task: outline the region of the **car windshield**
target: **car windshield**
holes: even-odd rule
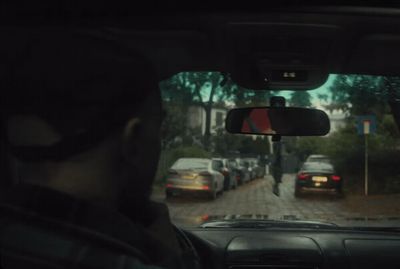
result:
[[[309,162],[324,162],[328,163],[330,162],[329,159],[330,158],[319,156],[311,156],[306,160]]]
[[[385,226],[400,225],[392,221],[400,218],[400,167],[398,163],[400,156],[400,133],[394,117],[400,84],[400,78],[350,74],[331,74],[322,87],[305,91],[276,90],[258,91],[242,88],[228,79],[226,84],[221,83],[226,78],[218,72],[182,72],[160,83],[163,100],[163,106],[167,113],[163,128],[162,151],[153,191],[153,200],[166,202],[171,212],[172,221],[181,226],[197,226],[209,220],[260,218],[278,220],[313,220],[330,222],[345,226]],[[322,137],[281,137],[279,156],[271,136],[244,135],[230,134],[225,131],[225,119],[229,110],[236,107],[269,106],[270,96],[283,96],[286,100],[286,106],[322,109],[328,114],[331,126],[330,133]],[[207,162],[191,158],[225,158],[237,160],[237,168],[219,172],[209,178],[215,185],[202,192],[217,192],[217,197],[204,195],[201,191],[167,188],[166,181],[170,167],[182,169],[206,167]],[[299,180],[298,176],[303,164],[309,161],[318,163],[303,166],[309,168],[335,170],[333,179],[306,178]],[[279,182],[279,197],[274,191],[275,182]],[[253,159],[254,166],[244,165]],[[323,166],[320,162],[328,162],[332,165]],[[313,154],[316,159],[307,160]],[[180,194],[187,191],[187,195]]]
[[[188,158],[184,158],[177,160],[172,166],[172,167],[170,168],[178,170],[195,169],[207,169],[209,162],[210,161],[200,159]]]
[[[333,172],[333,166],[328,164],[316,162],[307,162],[309,163],[305,163],[302,168],[303,171],[310,171],[308,172],[315,171],[320,171]]]

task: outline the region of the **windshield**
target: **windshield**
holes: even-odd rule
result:
[[[225,78],[218,72],[184,72],[160,83],[163,99],[163,105],[168,114],[165,120],[162,144],[162,151],[153,193],[153,200],[166,202],[170,210],[172,219],[176,224],[184,226],[199,226],[203,221],[241,218],[283,220],[307,220],[326,221],[345,226],[391,226],[394,220],[400,218],[400,142],[399,130],[394,117],[400,78],[359,75],[345,75],[331,74],[323,86],[307,91],[256,91],[242,88],[230,81],[220,84]],[[317,108],[326,112],[330,118],[331,129],[328,135],[321,137],[283,137],[278,147],[270,136],[234,135],[226,132],[224,126],[227,113],[231,108],[251,106],[268,106],[270,96],[285,96],[287,106]],[[193,159],[181,159],[176,163],[178,158],[225,158],[237,161],[236,169],[218,172],[210,179],[214,183],[204,191],[195,191],[174,186],[166,187],[169,168],[191,168],[206,167],[206,162]],[[319,176],[307,177],[299,174],[302,169],[336,171],[331,177]],[[279,184],[279,193],[274,192],[274,184]],[[211,192],[216,192],[216,198]],[[277,170],[277,163],[281,164]]]
[[[307,161],[310,162],[323,162],[328,163],[330,162],[329,158],[325,157],[313,156],[309,156],[311,157],[307,158]]]
[[[302,168],[303,171],[320,171],[333,172],[333,166],[328,164],[316,162],[307,162],[309,163],[305,163]]]
[[[171,169],[179,170],[194,169],[207,169],[209,162],[210,161],[200,159],[188,158],[183,158],[178,160],[172,165]]]

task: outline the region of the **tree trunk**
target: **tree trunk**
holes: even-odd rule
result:
[[[210,146],[211,130],[211,116],[212,112],[213,98],[215,93],[216,87],[216,85],[212,85],[212,87],[210,93],[209,100],[205,106],[206,120],[205,125],[204,144],[205,148],[207,151],[210,150]]]
[[[212,106],[208,105],[206,106],[205,107],[205,112],[206,116],[205,123],[204,143],[205,149],[208,150],[210,149],[210,144],[211,130],[211,118]]]

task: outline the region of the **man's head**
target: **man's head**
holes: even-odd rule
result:
[[[2,109],[9,147],[21,166],[19,173],[21,180],[50,187],[92,200],[114,201],[120,207],[135,208],[148,199],[159,156],[159,129],[161,125],[161,100],[155,72],[147,60],[112,39],[96,35],[68,30],[55,32],[49,31],[31,32],[25,36],[14,51],[9,52],[8,67],[2,85],[7,90]]]

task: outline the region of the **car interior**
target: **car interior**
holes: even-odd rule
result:
[[[15,39],[14,33],[36,28],[65,26],[92,29],[102,28],[111,36],[119,36],[124,45],[149,57],[156,68],[160,81],[184,71],[220,71],[227,80],[231,80],[243,87],[261,91],[267,89],[289,89],[299,91],[317,88],[325,82],[330,74],[359,74],[379,76],[400,76],[400,9],[390,5],[381,6],[377,5],[366,6],[345,4],[328,6],[308,5],[291,5],[241,11],[237,9],[210,11],[161,13],[147,14],[118,10],[95,9],[91,13],[84,9],[75,12],[71,9],[62,12],[56,9],[64,17],[48,16],[38,9],[20,11],[19,19],[5,18],[1,28],[4,38]],[[301,269],[324,268],[400,268],[400,228],[382,229],[341,227],[335,224],[303,221],[274,223],[266,221],[259,225],[248,223],[244,220],[214,221],[197,227],[179,227],[180,238],[192,257],[198,261],[198,268],[297,268]],[[7,158],[3,139],[1,156],[1,188],[6,188],[13,183],[7,180]],[[391,103],[392,111],[398,127],[400,123],[400,104]],[[323,135],[327,132],[325,127],[316,131]],[[294,131],[293,135],[302,135],[302,130]]]

